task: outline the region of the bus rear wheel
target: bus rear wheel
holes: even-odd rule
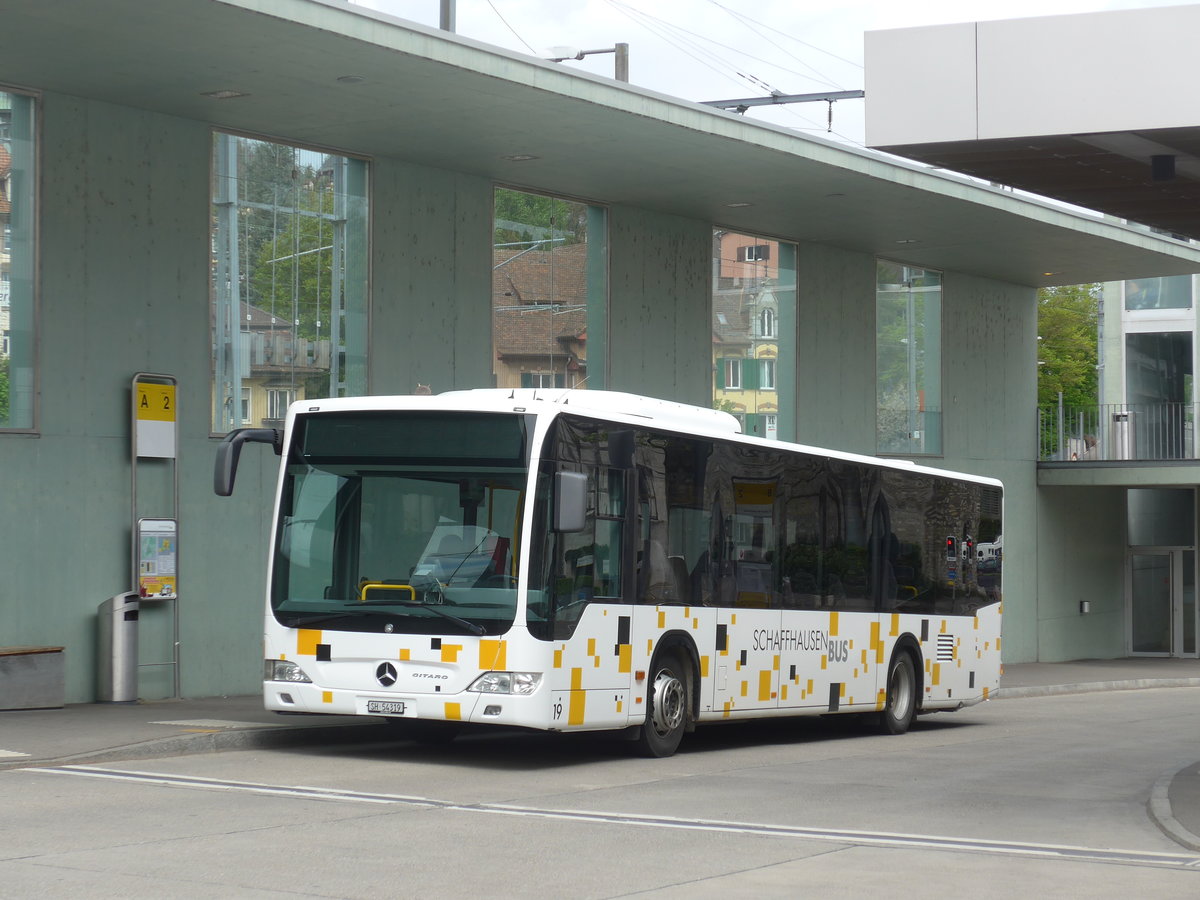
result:
[[[674,652],[667,652],[655,657],[651,670],[651,680],[647,700],[647,717],[640,730],[638,740],[639,751],[646,757],[662,758],[673,755],[678,747],[687,725],[689,691],[688,686],[689,681],[687,669],[680,655]]]
[[[917,704],[917,683],[913,656],[905,650],[900,650],[894,655],[888,670],[887,691],[884,709],[878,715],[879,730],[884,734],[897,735],[905,733],[909,728],[916,712]]]

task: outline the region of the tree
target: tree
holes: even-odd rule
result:
[[[305,184],[292,208],[280,212],[272,239],[260,241],[250,282],[255,304],[289,325],[298,320],[297,331],[300,337],[308,339],[327,339],[329,335],[332,295],[333,226],[329,219],[333,212],[334,200],[331,183],[307,170]]]
[[[1038,406],[1057,406],[1060,391],[1066,407],[1084,407],[1096,405],[1098,398],[1098,325],[1100,286],[1095,284],[1042,288],[1038,294]]]
[[[586,240],[588,207],[584,204],[545,195],[528,193],[499,187],[495,193],[495,228],[494,241],[498,244],[552,239],[555,245],[578,243]]]

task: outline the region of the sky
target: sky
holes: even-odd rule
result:
[[[775,91],[786,94],[863,89],[863,39],[867,31],[917,26],[1189,4],[1196,0],[888,0],[839,3],[822,0],[456,0],[457,34],[510,50],[544,58],[555,55],[550,48],[603,49],[620,42],[629,44],[631,84],[694,102],[765,96]],[[863,138],[863,100],[841,100],[831,106],[823,102],[751,108],[746,117],[861,146]],[[433,27],[439,26],[440,0],[350,0],[353,4]],[[610,78],[613,73],[613,54],[599,54],[560,64]]]

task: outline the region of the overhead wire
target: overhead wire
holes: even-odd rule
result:
[[[656,30],[644,21],[639,21],[638,17],[650,20],[680,35],[687,35],[711,45],[724,49],[743,57],[772,67],[782,72],[815,81],[821,82],[828,86],[841,88],[834,81],[824,76],[815,77],[809,73],[793,70],[757,56],[742,49],[721,42],[689,30],[631,6],[618,0],[605,0],[612,6],[637,21],[649,30],[663,37],[661,30]],[[733,64],[723,60],[710,51],[703,51],[731,68],[736,68]],[[739,71],[737,75],[748,80],[755,78]],[[766,84],[761,79],[757,79],[759,85]],[[690,41],[694,46],[696,41]]]
[[[730,77],[729,70],[733,66],[685,35],[701,37],[647,13],[614,0],[605,0],[613,7],[656,36],[702,65],[736,83],[736,79]],[[742,73],[736,72],[737,77],[746,78]]]
[[[735,17],[747,22],[751,22],[758,26],[830,57],[860,70],[864,68],[863,64],[835,54],[817,45],[812,44],[776,28],[766,23],[761,22],[735,10],[730,9],[722,4],[717,0],[707,0],[712,4],[719,7]]]
[[[530,54],[537,56],[539,55],[524,39],[503,16],[491,0],[486,0],[486,2],[500,20],[519,41],[529,50]]]
[[[852,65],[859,65],[734,11],[715,0],[708,1],[740,21],[758,37],[785,53],[808,71],[797,71],[692,31],[618,0],[605,0],[609,5],[663,41],[699,64],[734,83],[744,82],[773,95],[788,93],[778,89],[762,78],[745,70],[711,48],[716,47],[782,72],[840,90],[841,85],[752,27],[750,23],[784,36],[800,44]],[[807,127],[795,126],[798,130],[823,132],[836,135],[845,141],[862,146],[860,142],[832,128],[832,101],[829,119],[824,125],[783,104],[778,107],[784,114],[805,123]],[[539,55],[502,15],[493,0],[485,0],[504,25],[532,55]]]
[[[727,14],[757,37],[774,47],[794,60],[813,74],[814,79],[844,91],[844,85],[826,75],[815,67],[803,60],[761,31],[758,23],[715,0],[709,0],[710,3]]]
[[[774,95],[786,93],[775,88],[764,80],[746,71],[696,42],[701,41],[723,49],[795,76],[823,83],[840,89],[840,85],[827,77],[819,74],[817,78],[808,73],[795,71],[771,61],[763,59],[737,48],[689,30],[617,0],[605,0],[611,6],[672,46],[719,74],[731,80],[730,72],[745,82]],[[808,127],[798,127],[800,131],[817,131],[835,134],[846,142],[858,145],[863,143],[845,134],[834,130],[832,119],[832,102],[830,102],[830,117],[828,123],[823,125],[790,107],[780,106],[782,113],[805,123]],[[705,61],[679,44],[684,42],[716,63]],[[737,15],[725,7],[720,7],[732,14]],[[807,66],[815,72],[814,68]]]

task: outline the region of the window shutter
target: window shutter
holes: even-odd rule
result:
[[[717,390],[726,388],[725,381],[725,375],[726,359],[717,357],[715,369],[715,381]]]
[[[757,390],[759,385],[758,370],[758,360],[754,359],[746,359],[742,361],[742,387],[746,390]]]

